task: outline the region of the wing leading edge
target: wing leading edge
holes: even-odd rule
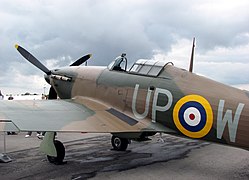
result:
[[[106,132],[110,133],[123,132],[141,132],[145,131],[162,132],[171,132],[173,131],[157,123],[153,123],[148,119],[138,121],[122,112],[108,106],[98,101],[87,98],[77,97],[70,100],[44,100],[22,101],[0,101],[0,131],[45,131],[68,132],[93,132],[98,133]]]

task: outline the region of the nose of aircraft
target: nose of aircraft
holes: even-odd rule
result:
[[[68,77],[60,76],[62,75],[53,74],[55,70],[50,70],[45,66],[37,59],[32,54],[22,47],[16,44],[15,47],[20,54],[28,61],[38,68],[39,69],[45,73],[44,77],[47,83],[51,85],[49,92],[49,96],[48,99],[55,99],[57,98],[57,94],[53,86],[51,81],[51,77],[53,78],[60,79],[65,81],[69,81],[72,80]],[[78,66],[85,62],[93,55],[90,54],[88,54],[80,58],[70,65],[71,66]]]

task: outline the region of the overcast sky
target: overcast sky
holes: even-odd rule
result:
[[[188,69],[193,36],[197,39],[195,57],[194,72],[229,85],[238,85],[246,87],[249,82],[249,0],[208,0],[204,1],[196,0],[135,0],[54,0],[0,0],[0,88],[4,94],[29,92],[34,93],[43,93],[45,83],[47,92],[49,87],[43,78],[43,73],[21,57],[14,47],[16,43],[24,47],[34,55],[50,69],[68,65],[80,57],[88,53],[93,53],[92,57],[89,61],[88,65],[107,65],[117,56],[125,52],[130,63],[140,59],[155,59],[169,61],[173,61],[176,66]]]

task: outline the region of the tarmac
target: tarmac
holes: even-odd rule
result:
[[[154,136],[151,141],[141,142],[132,142],[126,152],[121,152],[113,151],[110,143],[111,135],[107,134],[58,133],[57,139],[64,142],[66,150],[65,161],[68,163],[61,165],[55,165],[48,162],[45,155],[39,151],[39,145],[41,141],[36,136],[35,131],[30,138],[24,138],[25,133],[20,133],[17,135],[6,135],[7,146],[6,153],[13,160],[8,163],[0,163],[0,180],[23,179],[112,179],[122,179],[126,180],[133,179],[139,180],[152,179],[158,180],[163,179],[241,179],[249,179],[249,152],[245,150],[235,148],[221,145],[208,143],[203,141],[179,138],[169,135],[163,135],[161,140],[159,135]],[[0,153],[4,151],[3,142],[3,132],[0,136]]]

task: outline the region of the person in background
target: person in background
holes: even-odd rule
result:
[[[15,132],[7,132],[7,135],[17,135],[17,133]],[[8,98],[8,100],[13,100],[14,99],[12,95],[11,94]]]
[[[39,132],[38,131],[36,136],[40,139],[43,139],[45,133]],[[29,131],[25,136],[25,138],[27,138],[31,136],[32,135],[32,131]]]
[[[8,98],[8,100],[13,100],[14,98],[11,94]]]
[[[0,100],[3,100],[4,99],[4,95],[1,93],[1,89],[0,92]]]

